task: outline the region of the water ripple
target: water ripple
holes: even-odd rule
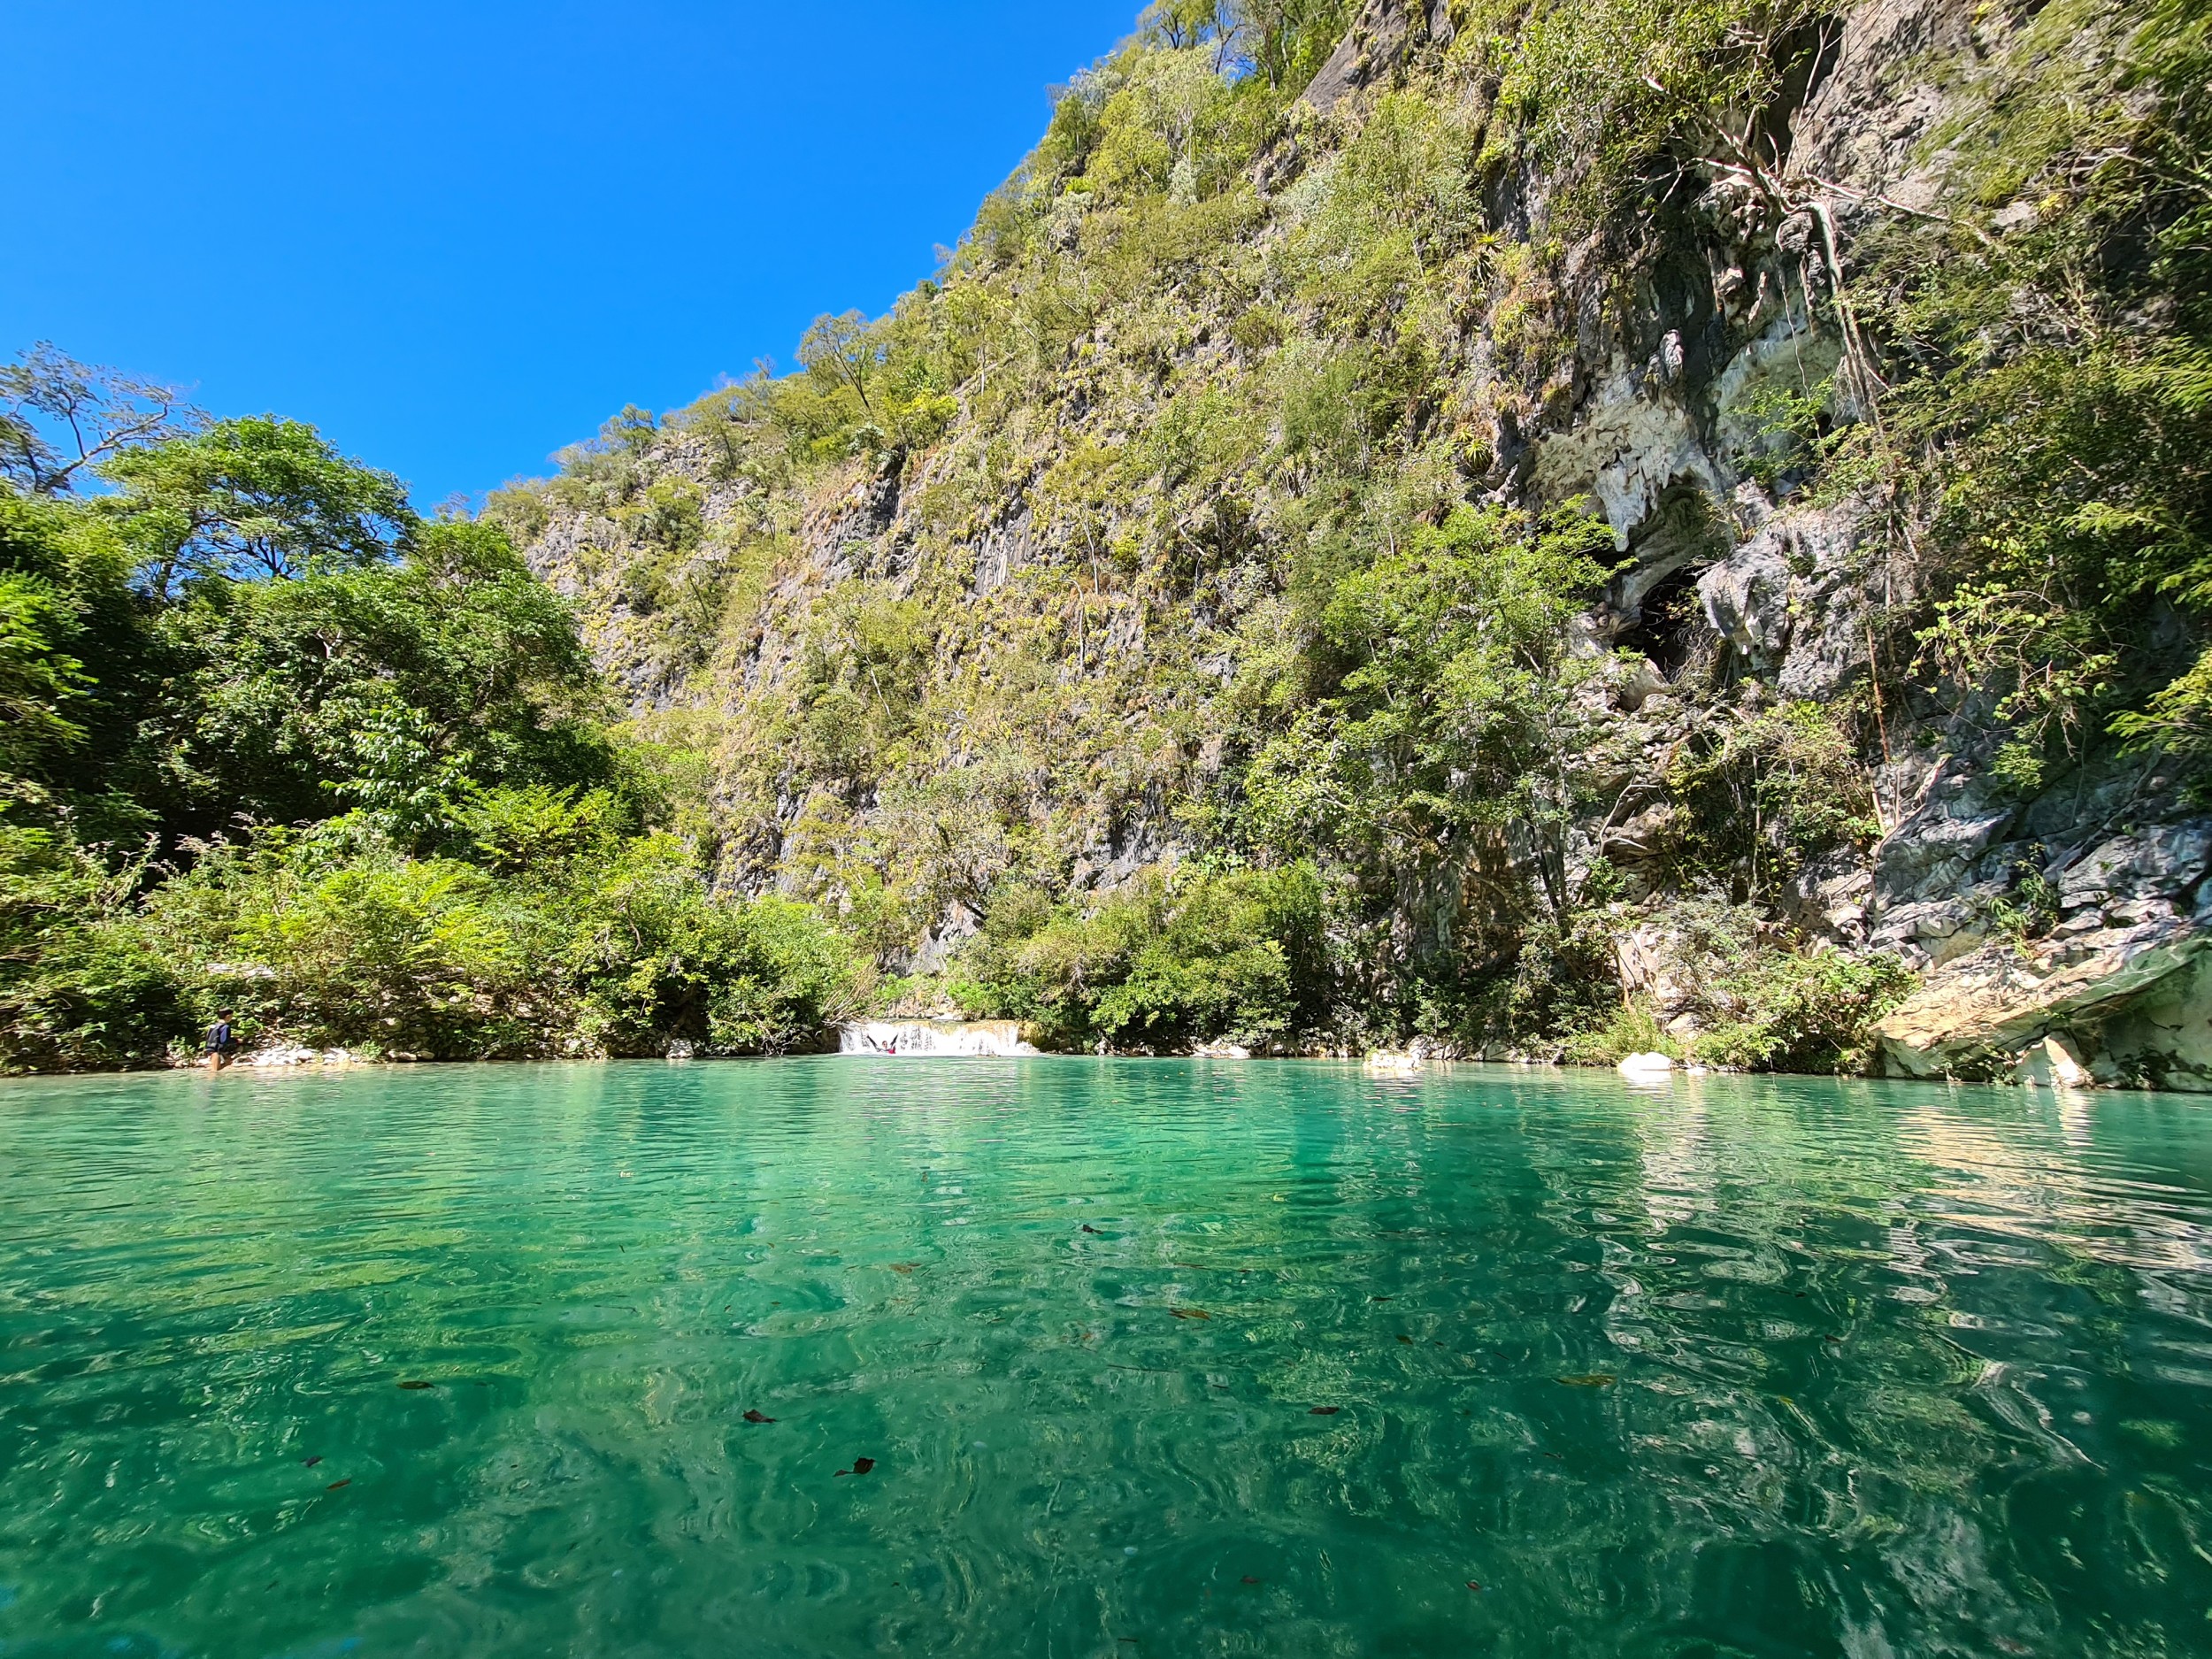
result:
[[[445,1069],[317,1078],[162,1078],[10,1086],[0,1093],[0,1645],[4,1654],[1104,1654],[1914,1655],[2212,1653],[2212,1122],[2193,1102],[2108,1095],[2086,1105],[1997,1091],[1714,1079],[1636,1095],[1603,1079],[1469,1068],[1379,1083],[1350,1066],[836,1061],[769,1064]]]

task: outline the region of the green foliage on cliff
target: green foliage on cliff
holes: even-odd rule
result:
[[[1529,492],[1520,444],[1575,386],[1573,242],[1621,272],[1601,306],[1635,305],[1655,211],[1681,215],[1716,145],[1764,142],[1770,108],[1803,94],[1824,46],[1815,7],[1724,0],[1686,9],[1611,0],[1596,7],[1463,5],[1403,16],[1403,64],[1327,116],[1299,98],[1349,23],[1348,6],[1171,4],[1060,95],[1047,135],[939,273],[880,319],[823,318],[788,376],[764,372],[670,418],[626,415],[549,480],[496,498],[493,515],[528,536],[555,521],[592,639],[660,699],[713,708],[726,867],[745,882],[773,877],[818,900],[895,971],[942,925],[981,929],[935,990],[972,1013],[1024,1018],[1067,1045],[1171,1046],[1217,1037],[1296,1044],[1434,1034],[1544,1046],[1606,1002],[1623,878],[1588,843],[1632,760],[1609,692],[1628,669],[1576,634],[1621,558],[1580,485]],[[1667,784],[1695,832],[1676,870],[1767,901],[1815,855],[1876,833],[1855,724],[1731,716],[1698,733]],[[1297,953],[1254,917],[1241,886],[1310,868],[1326,897]],[[659,534],[656,496],[687,481],[728,502],[677,538]],[[1160,859],[1167,840],[1248,874],[1194,883]]]
[[[1928,457],[1913,470],[1934,503],[1937,603],[1920,636],[1924,662],[1966,701],[1961,716],[2009,733],[2008,764],[2027,786],[2114,733],[2136,748],[2208,757],[2203,663],[2212,592],[2212,225],[2204,181],[2212,151],[2212,30],[2199,8],[2168,0],[2136,10],[2067,0],[2039,13],[2014,61],[1984,87],[1955,133],[1966,200],[1955,219],[1890,226],[1873,247],[1871,322],[1902,374],[1889,403],[1893,444]]]

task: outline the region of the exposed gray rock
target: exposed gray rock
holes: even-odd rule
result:
[[[1448,47],[1455,35],[1447,0],[1367,0],[1350,29],[1307,88],[1302,101],[1317,112],[1327,113],[1350,96],[1388,77],[1404,63],[1410,49],[1427,42]]]
[[[2105,1024],[2099,1036],[2100,1054],[2092,1067],[2101,1082],[2143,1081],[2162,1088],[2212,1093],[2212,949],[2199,952],[2187,967],[2164,977]]]
[[[1616,941],[1617,961],[1624,990],[1648,1005],[1662,1022],[1670,1024],[1694,1011],[1700,1001],[1698,963],[1683,932],[1662,918],[1644,922],[1621,934]]]
[[[1617,357],[1581,408],[1571,429],[1545,437],[1539,444],[1532,484],[1540,499],[1561,503],[1586,495],[1596,500],[1614,534],[1617,549],[1627,551],[1632,535],[1658,506],[1662,495],[1678,480],[1686,479],[1702,486],[1715,499],[1724,499],[1732,483],[1714,463],[1690,410],[1670,392],[1655,396],[1641,373]]]
[[[1852,503],[1833,507],[1778,511],[1700,579],[1699,590],[1708,620],[1786,699],[1828,699],[1868,672],[1870,598],[1858,562],[1863,510]]]
[[[2096,1055],[2099,1077],[2149,1080],[2180,1088],[2204,1087],[2212,1073],[2212,979],[2200,963],[2212,941],[2212,819],[2199,818],[2151,826],[2109,836],[2053,870],[2060,920],[2039,940],[2005,937],[1990,921],[2004,883],[1965,884],[1967,869],[2008,862],[2032,864],[2039,843],[1993,841],[1993,832],[2016,815],[1988,810],[1984,790],[1964,779],[1931,791],[1931,802],[1885,845],[1887,890],[1917,896],[1885,912],[1874,937],[1925,962],[1932,969],[1918,992],[1883,1023],[1877,1034],[1892,1066],[1915,1076],[1990,1068],[1990,1056],[2020,1050],[2059,1032]]]
[[[1874,854],[1873,937],[1877,946],[1890,947],[1893,922],[1907,906],[1954,900],[1967,887],[1985,852],[2005,837],[2020,811],[1995,780],[1975,775],[1956,763],[1947,763],[1930,781],[1917,807],[1885,838]]]
[[[1879,1024],[1876,1034],[1884,1057],[1895,1072],[1921,1077],[2008,1071],[2022,1051],[2054,1032],[2072,1034],[2095,1030],[2140,993],[2158,986],[2177,999],[2177,1023],[2186,1024],[2201,1008],[2175,979],[2212,944],[2212,930],[2193,918],[2169,918],[2093,933],[2066,941],[2062,950],[2025,954],[2008,941],[1987,945],[1933,973],[1910,998]]]

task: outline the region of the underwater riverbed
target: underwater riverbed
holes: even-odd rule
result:
[[[34,1081],[0,1086],[0,1655],[2212,1655],[2212,1109],[2187,1098],[1712,1077],[1639,1092],[1611,1075],[1461,1066],[1394,1079],[1310,1063],[818,1059],[756,1064],[451,1068]]]

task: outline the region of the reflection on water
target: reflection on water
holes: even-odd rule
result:
[[[1632,1094],[1613,1079],[1458,1067],[1399,1079],[1312,1064],[823,1061],[763,1064],[430,1070],[291,1079],[185,1077],[9,1086],[0,1102],[0,1655],[96,1654],[1850,1655],[2212,1654],[2212,1118],[2186,1100],[1710,1079]]]

